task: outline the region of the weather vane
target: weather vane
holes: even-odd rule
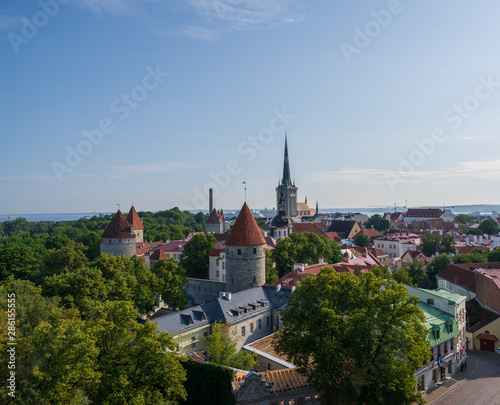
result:
[[[247,184],[246,178],[245,176],[245,180],[241,183],[244,184],[245,201],[245,204],[246,202],[247,196],[246,198]]]

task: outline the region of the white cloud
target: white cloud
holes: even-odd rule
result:
[[[47,175],[41,174],[39,175],[32,175],[10,176],[0,176],[0,181],[21,181],[42,182],[59,182],[59,177],[55,175]],[[75,174],[73,175],[64,175],[63,178],[78,178],[93,177],[97,175],[93,174]]]
[[[169,172],[175,170],[190,170],[194,169],[198,166],[192,163],[172,162],[166,162],[164,163],[155,163],[141,166],[139,165],[117,166],[111,166],[108,168],[114,169],[121,173],[126,174],[141,174],[164,173]]]
[[[210,41],[214,41],[231,31],[249,29],[262,29],[284,24],[289,24],[301,21],[303,17],[300,4],[301,0],[182,0],[163,2],[159,0],[75,0],[77,5],[91,10],[98,15],[128,15],[142,19],[151,31],[158,35],[178,35]],[[176,21],[183,21],[181,26],[172,24],[173,17]],[[153,8],[144,6],[154,4]]]
[[[396,170],[392,170],[368,168],[347,167],[334,171],[316,171],[307,174],[307,177],[316,182],[331,183],[379,184],[386,183],[388,177],[400,177],[402,182],[409,184],[467,184],[475,181],[488,180],[496,181],[500,176],[500,158],[499,160],[462,162],[457,166],[439,169],[431,171],[427,170],[416,170],[412,172],[401,173]]]

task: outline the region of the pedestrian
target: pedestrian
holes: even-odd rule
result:
[[[466,372],[467,370],[467,363],[465,360],[464,365]]]

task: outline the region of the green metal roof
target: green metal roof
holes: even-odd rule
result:
[[[431,344],[433,346],[450,339],[459,334],[459,330],[454,317],[451,315],[430,305],[420,301],[417,305],[424,312],[425,318],[425,324],[429,332],[427,337]],[[439,339],[436,333],[439,329]],[[448,325],[451,325],[451,332],[450,330]]]
[[[417,289],[436,296],[446,299],[449,301],[448,305],[454,305],[458,304],[463,301],[466,300],[466,297],[462,295],[455,293],[445,289],[429,290],[430,289],[417,288]]]

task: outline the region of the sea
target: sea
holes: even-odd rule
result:
[[[114,214],[114,212],[88,212],[84,213],[53,213],[31,214],[0,214],[0,222],[8,221],[17,218],[24,218],[29,221],[34,222],[53,222],[77,220],[81,218],[90,218],[95,215],[103,215]],[[451,210],[454,214],[464,214],[479,213],[483,215],[490,215],[497,216],[500,211],[500,205],[488,204],[480,204],[476,205],[466,205],[446,206],[446,208]],[[320,212],[327,213],[333,213],[337,212],[344,213],[359,213],[371,216],[375,214],[381,214],[394,211],[394,207],[381,207],[373,208],[369,207],[359,208],[324,208],[320,207]],[[224,208],[224,213],[227,218],[230,216],[239,214],[239,209],[228,209]],[[206,214],[209,210],[191,210],[192,213],[202,212]],[[413,208],[444,208],[437,206],[430,207],[410,207]],[[255,209],[254,212],[263,211],[270,211],[267,209]],[[398,207],[398,211],[406,211],[404,207]]]

